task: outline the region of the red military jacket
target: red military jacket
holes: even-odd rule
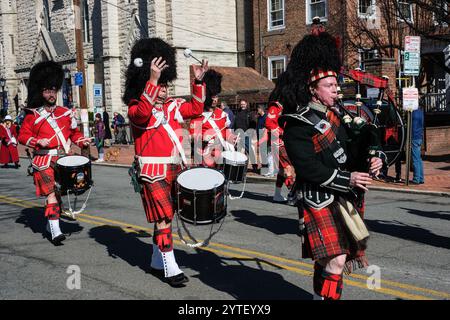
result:
[[[204,112],[198,117],[194,118],[191,120],[189,129],[191,136],[201,133],[203,141],[208,141],[214,138],[217,134],[210,122],[210,120],[215,123],[221,134],[224,139],[226,138],[227,132],[230,122],[227,115],[224,111],[219,108],[215,108],[213,112]]]
[[[268,135],[270,135],[271,139],[274,139],[273,143],[279,146],[279,160],[282,167],[285,168],[291,165],[284,148],[284,143],[282,139],[283,132],[283,128],[279,126],[278,119],[282,115],[283,107],[280,103],[276,101],[271,101],[273,102],[269,102],[268,115],[267,114],[265,125],[268,130]]]
[[[35,149],[36,155],[33,160],[33,167],[38,170],[44,170],[50,165],[51,159],[56,154],[44,154],[51,150],[60,150],[62,149],[69,150],[71,142],[76,143],[79,147],[83,147],[84,137],[78,129],[74,118],[72,110],[61,106],[55,106],[52,112],[47,112],[43,107],[35,109],[26,109],[27,113],[25,117],[18,137],[19,143]],[[47,147],[43,148],[37,144],[37,141],[44,138],[49,139],[50,143]],[[61,137],[66,141],[66,147],[64,147]],[[53,128],[51,123],[56,123],[57,128]]]
[[[11,126],[9,129],[4,124],[0,124],[0,163],[4,164],[10,162],[10,161],[15,162],[19,162],[19,157],[17,149],[18,140],[17,131],[17,126],[13,124]]]
[[[184,119],[198,116],[202,113],[205,99],[206,88],[204,84],[192,84],[192,99],[190,103],[185,100],[180,98],[168,98],[161,107],[157,107],[156,102],[160,88],[160,86],[153,85],[149,80],[139,100],[134,99],[129,102],[128,116],[132,127],[133,135],[135,139],[135,154],[140,157],[141,165],[141,176],[146,177],[148,181],[153,182],[164,178],[168,163],[178,163],[173,159],[178,158],[179,154],[176,141],[172,140],[170,135],[164,126],[165,124],[169,125],[176,134],[180,146],[182,142],[182,132]]]

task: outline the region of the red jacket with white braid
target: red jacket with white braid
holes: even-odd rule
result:
[[[163,125],[165,121],[169,124],[176,133],[182,126],[184,119],[199,116],[203,111],[206,88],[204,84],[192,84],[192,98],[189,103],[183,99],[177,98],[168,98],[161,107],[156,107],[156,101],[161,86],[156,86],[148,81],[144,90],[139,100],[131,100],[129,104],[128,114],[135,139],[135,154],[142,157],[165,157],[178,156],[178,151],[175,144],[170,137]],[[180,143],[182,142],[182,136],[177,133]]]
[[[18,139],[20,143],[36,150],[59,149],[63,149],[63,145],[55,130],[51,126],[47,120],[41,115],[44,108],[39,108],[37,109],[26,109],[27,113],[21,126]],[[73,115],[72,110],[61,106],[56,106],[52,112],[48,112],[48,116],[56,122],[65,140],[68,142],[69,140],[81,147],[83,147],[84,141],[79,141],[85,137],[78,129],[76,126],[76,122],[73,121]],[[50,143],[47,147],[43,148],[37,144],[37,141],[44,138],[49,139]]]

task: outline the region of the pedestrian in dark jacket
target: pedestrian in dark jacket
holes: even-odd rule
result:
[[[105,129],[105,125],[102,120],[100,112],[95,115],[95,124],[94,128],[95,142],[96,147],[98,151],[98,158],[95,162],[103,162],[104,160],[104,152],[103,147],[104,149]]]

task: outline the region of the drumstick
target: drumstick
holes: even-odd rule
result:
[[[49,140],[49,142],[60,132],[66,127],[64,125],[60,130],[53,135]]]
[[[95,138],[93,137],[89,137],[91,138],[84,138],[77,140],[78,142],[92,140]]]

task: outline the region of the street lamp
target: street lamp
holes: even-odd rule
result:
[[[6,81],[3,77],[1,78],[0,79],[0,86],[2,89],[2,93],[1,97],[2,103],[1,105],[2,107],[0,111],[0,116],[3,117],[4,115],[4,96]]]
[[[72,96],[71,77],[71,71],[66,67],[64,70],[65,85],[64,87],[65,91],[64,93],[66,100],[67,107],[72,108]]]

